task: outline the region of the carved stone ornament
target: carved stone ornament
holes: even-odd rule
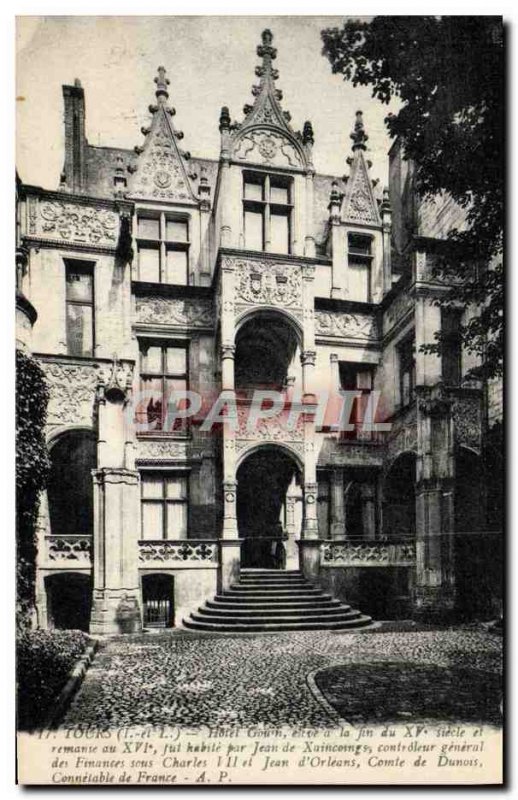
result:
[[[301,272],[299,267],[287,264],[277,264],[267,261],[251,260],[239,260],[235,262],[236,278],[236,300],[241,303],[256,305],[261,303],[288,308],[302,308],[302,289]]]
[[[366,565],[379,566],[402,565],[414,565],[416,557],[415,543],[411,542],[398,543],[380,542],[371,543],[335,542],[328,541],[322,544],[322,563],[327,566],[353,566]]]
[[[197,299],[168,298],[159,296],[136,297],[136,317],[138,323],[153,324],[199,328],[212,328],[214,323],[213,310],[209,300]]]
[[[237,409],[238,417],[235,438],[235,447],[238,452],[255,443],[285,443],[302,456],[304,452],[304,425],[301,418],[297,418],[297,424],[288,428],[288,413],[281,413],[276,417],[265,419],[259,419],[252,430],[248,429],[247,425],[250,407],[238,405]]]
[[[50,535],[45,537],[45,541],[48,561],[58,564],[63,561],[63,566],[70,568],[70,562],[75,562],[79,564],[89,566],[91,562],[92,540],[90,536],[73,535],[65,536]]]
[[[180,201],[193,200],[194,198],[185,166],[176,144],[175,137],[165,108],[160,108],[155,115],[142,152],[139,158],[136,171],[130,188],[132,196],[145,197],[159,200]]]
[[[376,341],[378,336],[377,326],[374,316],[336,312],[315,311],[315,331],[316,335],[327,336],[346,339],[355,339]]]
[[[69,424],[84,425],[88,427],[92,426],[96,392],[99,381],[98,370],[94,364],[67,364],[60,362],[53,362],[39,361],[50,388],[50,397],[47,416],[47,424],[52,427]]]
[[[175,441],[170,439],[156,440],[149,439],[145,437],[142,437],[137,439],[136,454],[136,458],[140,461],[148,460],[150,461],[155,460],[159,461],[170,460],[187,460],[187,442],[181,441]]]
[[[373,195],[366,164],[362,154],[359,150],[355,155],[344,203],[342,218],[351,222],[358,222],[376,224],[380,223],[379,216]]]
[[[44,200],[38,201],[32,197],[29,206],[29,223],[28,227],[29,235],[39,238],[88,245],[115,247],[117,243],[119,231],[119,217],[115,212],[108,209],[58,200]]]
[[[268,130],[249,130],[236,144],[233,156],[235,160],[255,162],[267,165],[302,168],[303,162],[300,154],[288,138],[277,132]]]
[[[212,562],[216,560],[217,554],[217,546],[215,542],[198,541],[194,540],[174,541],[139,541],[139,561],[145,563],[147,567],[154,562],[164,565],[168,562],[172,562],[176,564],[178,562]]]
[[[479,394],[469,397],[469,396],[456,399],[453,404],[452,413],[454,424],[454,429],[455,443],[479,450],[481,445],[481,432],[482,428],[481,409],[481,402]]]

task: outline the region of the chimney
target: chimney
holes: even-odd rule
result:
[[[73,86],[63,85],[65,136],[65,159],[62,180],[62,187],[72,192],[83,192],[86,188],[86,149],[85,126],[85,105],[84,92],[79,79],[75,79]]]

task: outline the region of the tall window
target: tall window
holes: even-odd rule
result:
[[[264,250],[276,253],[291,253],[292,184],[291,179],[284,176],[272,175],[250,172],[244,174],[243,204],[244,218],[245,248],[251,250]]]
[[[187,219],[172,218],[163,212],[156,214],[139,214],[137,225],[138,275],[139,281],[159,283],[188,284],[189,254],[189,228]]]
[[[372,238],[364,235],[350,233],[348,236],[348,280],[349,298],[356,301],[363,302],[371,302],[371,273],[372,251]]]
[[[369,431],[363,431],[363,426],[367,405],[373,384],[373,368],[366,365],[353,362],[339,362],[340,388],[344,391],[349,391],[361,396],[355,398],[351,408],[350,418],[344,422],[355,425],[354,430],[347,431],[347,430],[341,432],[341,438],[346,439],[357,439],[360,434],[362,438],[368,438]]]
[[[169,408],[175,396],[171,392],[185,392],[187,388],[188,370],[187,363],[187,349],[186,345],[141,340],[139,344],[140,354],[140,397],[137,404],[136,414],[137,422],[144,427],[149,425],[149,431],[180,432],[187,430],[187,420],[178,419],[173,422],[174,409]],[[185,408],[185,402],[177,400],[175,404],[178,408]]]
[[[401,343],[398,348],[399,364],[400,405],[404,407],[414,400],[415,394],[416,370],[415,365],[415,341],[413,337]]]
[[[149,540],[176,539],[187,539],[188,477],[179,475],[152,473],[142,473],[141,480],[141,501],[142,539]]]
[[[67,261],[65,264],[66,268],[66,314],[67,348],[69,354],[76,356],[92,356],[94,347],[94,296],[93,263]]]
[[[452,386],[456,386],[461,383],[462,371],[461,365],[462,359],[462,346],[460,329],[461,323],[462,311],[457,309],[445,308],[441,310],[442,342],[441,340],[442,352],[441,356],[442,362],[442,378],[445,384]]]

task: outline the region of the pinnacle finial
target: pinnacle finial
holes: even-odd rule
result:
[[[169,97],[169,94],[166,87],[170,84],[170,80],[166,76],[166,71],[163,66],[159,66],[157,70],[157,76],[153,79],[157,87],[155,92],[158,103],[165,103]]]
[[[303,143],[307,145],[314,145],[314,135],[312,123],[308,120],[304,122],[302,137]]]
[[[365,131],[363,120],[363,111],[356,111],[356,119],[353,132],[349,135],[353,142],[352,151],[361,150],[366,150],[366,143],[369,138]]]
[[[268,29],[266,29],[261,33],[262,44],[258,45],[257,50],[257,54],[262,60],[262,65],[256,68],[256,74],[260,77],[262,77],[269,73],[274,80],[276,79],[278,75],[277,70],[272,69],[272,61],[276,58],[277,54],[276,48],[272,46],[273,36],[272,32]]]

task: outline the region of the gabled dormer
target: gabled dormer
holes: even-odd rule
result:
[[[366,303],[379,303],[390,286],[390,210],[387,191],[381,201],[376,198],[374,190],[378,182],[370,177],[371,162],[365,158],[368,138],[364,125],[362,112],[358,110],[352,134],[352,155],[347,158],[350,173],[344,177],[345,191],[340,193],[337,182],[333,182],[329,204],[329,226],[328,249],[333,263],[331,296],[334,298]]]
[[[174,108],[168,105],[169,94],[167,88],[170,82],[163,67],[159,67],[155,78],[156,88],[156,103],[149,106],[149,110],[152,115],[151,126],[141,128],[145,138],[144,144],[135,148],[138,157],[135,165],[132,169],[132,176],[129,187],[128,197],[134,200],[149,200],[162,202],[196,204],[198,200],[192,187],[188,166],[190,154],[180,149],[178,143],[183,137],[183,133],[174,127],[173,118],[176,112]]]
[[[169,104],[168,80],[164,67],[159,67],[155,79],[155,103],[148,107],[152,117],[150,126],[142,128],[145,139],[143,145],[135,148],[137,156],[136,163],[129,168],[131,176],[126,197],[135,202],[136,220],[135,238],[137,257],[134,267],[134,279],[144,283],[181,284],[208,282],[210,269],[207,239],[210,210],[210,190],[204,169],[200,168],[198,176],[190,166],[190,153],[181,150],[179,144],[184,134],[173,125],[175,110]],[[199,181],[196,192],[195,181]]]
[[[255,68],[260,82],[252,87],[253,104],[244,106],[244,118],[242,122],[232,122],[228,107],[223,106],[220,117],[221,149],[220,157],[221,167],[218,194],[218,213],[221,246],[292,255],[306,255],[315,246],[309,233],[313,229],[301,211],[308,205],[312,209],[312,202],[306,204],[306,178],[314,175],[312,160],[313,130],[310,122],[305,122],[302,134],[291,127],[289,113],[281,107],[282,92],[275,87],[279,72],[272,66],[278,51],[272,46],[273,36],[270,30],[265,30],[256,52],[263,62]]]

